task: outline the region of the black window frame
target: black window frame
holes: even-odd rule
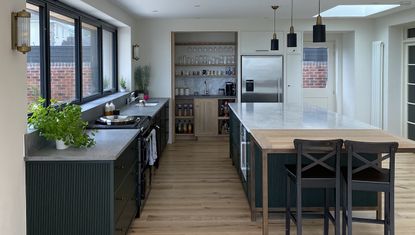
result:
[[[39,7],[40,47],[40,71],[41,97],[46,99],[46,105],[50,105],[51,93],[51,73],[50,64],[51,60],[50,55],[50,11],[52,11],[74,19],[75,21],[75,91],[75,100],[70,103],[83,104],[118,92],[118,83],[117,79],[118,69],[118,59],[117,40],[118,36],[117,31],[117,27],[63,3],[52,0],[26,0],[26,2]],[[97,94],[82,98],[82,22],[98,27],[98,56],[99,89],[99,93]],[[113,75],[112,80],[113,88],[104,92],[103,85],[103,37],[102,39],[103,30],[105,30],[112,33],[113,37],[112,47],[113,51]]]

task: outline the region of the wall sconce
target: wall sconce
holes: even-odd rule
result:
[[[31,51],[30,42],[30,20],[31,14],[25,10],[21,10],[23,11],[16,12],[12,12],[12,49],[16,49],[24,54],[30,51]]]
[[[139,60],[139,46],[138,44],[134,44],[132,47],[132,58],[137,61]]]

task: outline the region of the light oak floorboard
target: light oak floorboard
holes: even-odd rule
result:
[[[141,218],[134,220],[128,235],[261,235],[261,217],[255,222],[251,222],[248,202],[243,191],[241,183],[229,156],[229,146],[227,141],[220,141],[180,141],[168,146],[161,160],[159,168],[156,172],[151,193],[143,212]],[[398,154],[396,166],[396,235],[414,234],[415,228],[415,154]],[[383,226],[353,223],[354,234],[374,235],[383,234]],[[304,221],[303,233],[309,235],[322,235],[322,220],[318,219]],[[271,216],[270,234],[285,234],[284,216],[280,214],[275,214]],[[374,216],[374,212],[357,212],[361,215],[367,217]],[[295,234],[295,229],[292,225],[292,234]]]

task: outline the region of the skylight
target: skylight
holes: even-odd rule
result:
[[[398,4],[394,4],[382,5],[376,4],[374,5],[339,5],[337,6],[327,10],[321,13],[321,16],[326,17],[365,17],[378,13],[401,6]]]

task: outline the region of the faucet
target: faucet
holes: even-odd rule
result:
[[[204,82],[205,87],[204,94],[207,95],[209,94],[207,83],[206,79]]]
[[[138,98],[136,97],[135,96],[135,92],[133,92],[129,95],[131,96],[127,99],[127,104],[129,104],[133,102]]]

